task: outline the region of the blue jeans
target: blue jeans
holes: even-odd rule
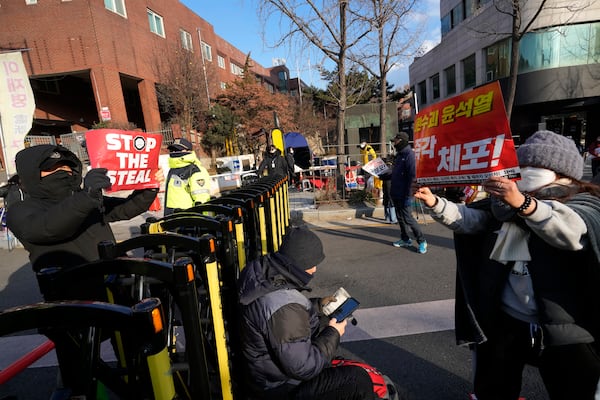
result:
[[[426,241],[418,223],[412,214],[412,203],[411,199],[392,199],[395,209],[398,223],[401,230],[401,239],[405,241],[409,240],[410,238],[408,234],[409,229],[411,230],[417,242],[420,243]]]

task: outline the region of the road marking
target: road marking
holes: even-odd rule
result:
[[[436,301],[361,309],[355,311],[354,316],[357,321],[357,325],[348,324],[341,342],[349,342],[430,333],[454,329],[454,299]],[[48,339],[42,335],[35,334],[31,335],[0,337],[0,370],[5,368],[22,356]],[[30,366],[30,368],[53,367],[58,364],[53,350]],[[102,357],[105,361],[114,361],[115,359],[110,342],[106,341],[102,345],[101,351]]]
[[[354,312],[354,316],[357,321],[357,326],[348,324],[341,341],[346,342],[412,335],[417,334],[429,333],[454,329],[454,299],[437,301],[363,309],[359,309]]]

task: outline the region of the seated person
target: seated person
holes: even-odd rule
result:
[[[257,395],[262,399],[336,399],[345,400],[374,399],[373,384],[367,372],[362,368],[354,366],[330,367],[341,337],[344,333],[347,321],[338,321],[333,317],[324,328],[320,329],[321,306],[335,300],[331,297],[309,299],[301,293],[307,286],[320,263],[325,257],[320,239],[312,232],[305,228],[292,228],[277,252],[263,256],[248,263],[240,275],[239,293],[242,310],[242,349],[248,365],[248,372]]]

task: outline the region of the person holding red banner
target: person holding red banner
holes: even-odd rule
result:
[[[401,231],[401,235],[400,240],[393,242],[393,246],[398,247],[412,247],[412,242],[407,231],[411,230],[418,244],[417,252],[424,255],[427,251],[427,243],[420,227],[418,223],[412,214],[413,189],[412,189],[416,173],[415,155],[409,143],[409,138],[407,132],[400,132],[393,139],[396,152],[396,156],[390,177],[382,174],[382,180],[391,179],[390,197],[391,197]]]
[[[211,179],[206,168],[204,168],[193,150],[192,143],[183,138],[178,138],[172,144],[168,146],[169,153],[169,165],[170,169],[167,178],[165,197],[165,204],[164,215],[170,215],[177,209],[188,209],[192,207],[197,203],[204,203],[210,200],[211,184]]]
[[[127,198],[103,196],[102,190],[111,187],[111,182],[104,168],[91,169],[84,177],[82,190],[82,164],[75,154],[63,146],[51,145],[37,145],[19,151],[16,155],[16,168],[26,195],[23,201],[13,204],[7,216],[7,225],[29,253],[29,258],[35,271],[51,266],[73,266],[99,259],[97,244],[103,240],[116,241],[109,222],[131,219],[147,210],[157,196],[158,188],[133,191]],[[154,177],[159,183],[165,180],[160,168]]]
[[[551,399],[597,399],[600,392],[600,187],[583,181],[583,159],[572,140],[550,131],[538,131],[530,137],[517,150],[522,179],[516,182],[503,177],[493,177],[483,183],[484,190],[492,197],[466,205],[456,204],[435,195],[426,187],[418,188],[415,195],[431,209],[433,218],[453,230],[457,259],[456,338],[458,344],[474,346],[474,392],[477,399],[518,399],[521,388],[523,367],[527,364],[537,365]]]

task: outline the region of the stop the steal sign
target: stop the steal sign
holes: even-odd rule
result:
[[[90,130],[86,134],[86,145],[92,168],[104,168],[108,169],[107,175],[110,179],[112,184],[110,191],[155,188],[159,187],[159,183],[154,178],[154,174],[159,169],[158,162],[162,140],[162,135],[131,131],[107,129]]]

